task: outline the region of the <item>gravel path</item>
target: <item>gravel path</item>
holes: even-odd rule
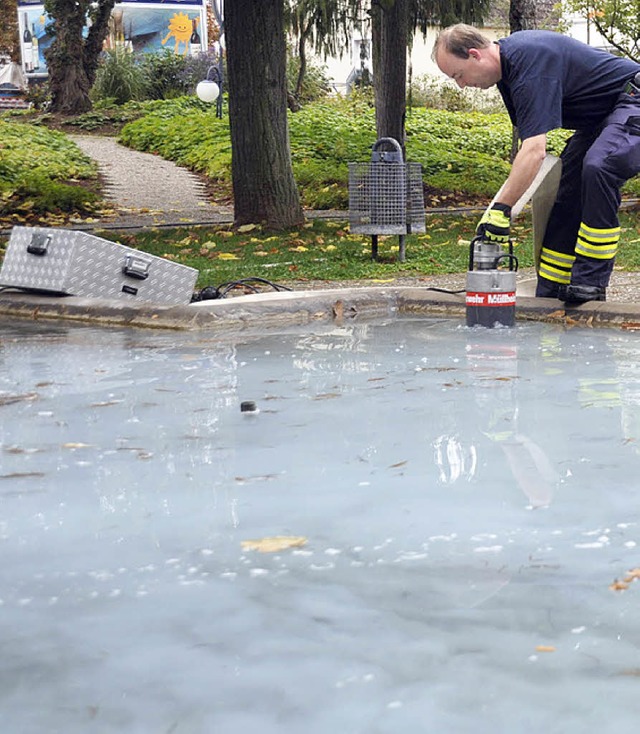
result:
[[[99,171],[105,184],[105,199],[113,204],[117,211],[103,219],[108,223],[111,219],[116,226],[136,226],[136,224],[158,225],[194,223],[218,223],[232,221],[232,208],[215,206],[208,200],[204,181],[192,172],[158,156],[132,150],[118,143],[115,138],[89,135],[72,135],[71,138],[83,152],[98,163]]]

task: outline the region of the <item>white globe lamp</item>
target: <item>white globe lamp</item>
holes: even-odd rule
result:
[[[196,94],[201,101],[208,103],[213,103],[218,99],[220,92],[219,84],[214,81],[206,79],[199,82],[196,88]]]

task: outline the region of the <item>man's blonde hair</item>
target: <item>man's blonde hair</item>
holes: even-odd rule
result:
[[[469,58],[469,50],[473,48],[479,49],[489,47],[492,43],[490,39],[480,32],[474,27],[469,25],[460,23],[443,29],[438,35],[434,44],[432,54],[432,58],[435,62],[439,50],[442,49],[455,56],[464,59]]]

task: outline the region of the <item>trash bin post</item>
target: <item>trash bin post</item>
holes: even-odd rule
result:
[[[368,234],[372,236],[372,260],[378,260],[378,235],[399,235],[399,261],[404,263],[406,255],[405,234],[425,231],[425,220],[421,165],[403,162],[402,148],[394,138],[381,138],[373,145],[370,163],[349,163],[349,209],[350,229],[352,233]]]

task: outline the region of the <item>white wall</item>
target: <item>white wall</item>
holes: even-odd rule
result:
[[[445,79],[431,58],[432,49],[439,29],[434,28],[428,30],[426,38],[419,34],[415,37],[410,56],[413,77],[416,78],[423,75],[428,75]],[[342,59],[332,58],[326,60],[316,59],[317,63],[324,64],[327,68],[327,72],[337,91],[344,92],[347,79],[354,68],[360,69],[360,54],[361,38],[353,40],[351,55],[346,53]],[[493,40],[497,39],[505,35],[505,30],[484,28],[482,32]],[[371,72],[371,62],[370,57],[367,61],[367,66]]]

